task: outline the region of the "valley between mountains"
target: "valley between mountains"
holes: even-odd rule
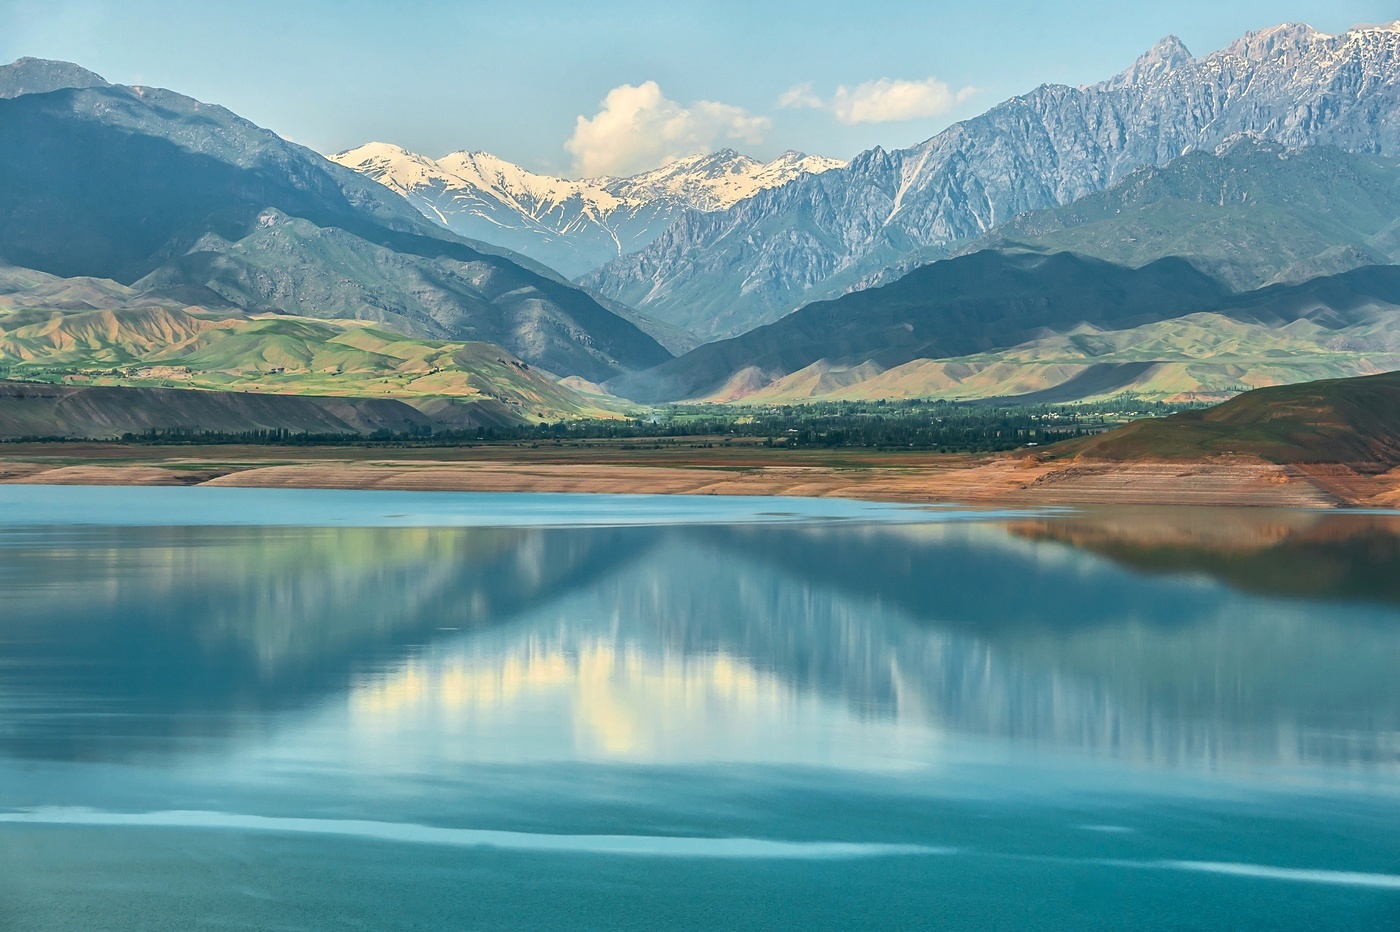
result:
[[[160,88],[115,85],[75,64],[24,58],[0,70],[0,439],[15,441],[250,441],[502,443],[502,473],[445,473],[424,487],[564,487],[594,473],[598,487],[735,491],[988,500],[1153,493],[1170,496],[1171,462],[1209,463],[1226,500],[1350,504],[1386,501],[1396,423],[1359,417],[1343,398],[1391,405],[1371,388],[1400,368],[1400,22],[1329,35],[1296,23],[1260,30],[1199,58],[1168,36],[1118,74],[1082,88],[1043,84],[904,150],[873,149],[846,160],[791,151],[766,163],[731,149],[695,154],[632,177],[553,178],[474,149],[430,157],[382,140],[323,157],[217,106]],[[285,473],[205,468],[153,453],[147,478],[369,485],[420,480],[357,473],[326,452]],[[1083,477],[1147,464],[1167,478],[1095,493]],[[60,467],[31,448],[1,456],[10,479],[34,480]],[[540,446],[571,441],[617,463],[535,462]],[[964,467],[905,459],[918,478],[898,477],[894,456],[991,455]],[[669,443],[677,462],[649,462],[638,442]],[[805,459],[847,449],[854,473]],[[1311,406],[1270,392],[1316,385]],[[710,456],[724,477],[696,484]],[[1285,420],[1292,433],[1260,440]]]

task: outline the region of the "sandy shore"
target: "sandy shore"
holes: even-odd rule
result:
[[[1298,467],[1227,458],[1197,463],[1094,463],[1011,456],[985,457],[838,451],[831,453],[752,449],[679,449],[543,447],[424,449],[224,447],[147,447],[104,444],[38,444],[0,446],[0,482],[49,484],[182,485],[306,488],[810,496],[892,501],[985,504],[1152,504],[1296,507],[1400,507],[1400,470],[1379,476],[1363,475],[1344,467]]]

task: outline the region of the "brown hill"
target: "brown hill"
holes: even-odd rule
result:
[[[1278,463],[1314,464],[1325,463],[1344,464],[1365,472],[1381,472],[1400,465],[1400,371],[1365,377],[1321,381],[1253,390],[1210,409],[1185,412],[1159,419],[1140,420],[1095,437],[1064,445],[1062,451],[1082,458],[1120,461],[1156,459],[1189,460],[1222,455],[1248,455]]]

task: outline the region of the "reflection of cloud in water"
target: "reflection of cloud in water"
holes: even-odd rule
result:
[[[374,757],[402,766],[415,747],[430,754],[496,762],[535,759],[685,763],[766,762],[803,763],[881,769],[928,761],[937,736],[920,722],[893,717],[859,718],[838,697],[824,696],[729,653],[688,654],[621,637],[575,630],[549,636],[527,635],[519,642],[488,651],[469,641],[356,683],[350,691],[347,724],[360,743],[394,745],[395,755]],[[440,739],[426,745],[418,739],[430,733]]]

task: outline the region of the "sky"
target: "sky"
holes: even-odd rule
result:
[[[1161,37],[1175,33],[1200,57],[1248,31],[1284,22],[1305,22],[1327,32],[1400,18],[1395,0],[1178,0],[1168,3],[1104,0],[942,2],[938,0],[766,0],[686,2],[659,0],[521,0],[517,2],[424,0],[0,0],[0,63],[27,56],[73,60],[117,83],[162,86],[226,107],[293,140],[329,154],[369,141],[391,142],[435,158],[460,149],[488,151],[533,170],[562,175],[630,174],[687,154],[728,146],[766,160],[792,149],[844,159],[873,146],[905,147],[1041,83],[1091,84],[1123,69]]]

